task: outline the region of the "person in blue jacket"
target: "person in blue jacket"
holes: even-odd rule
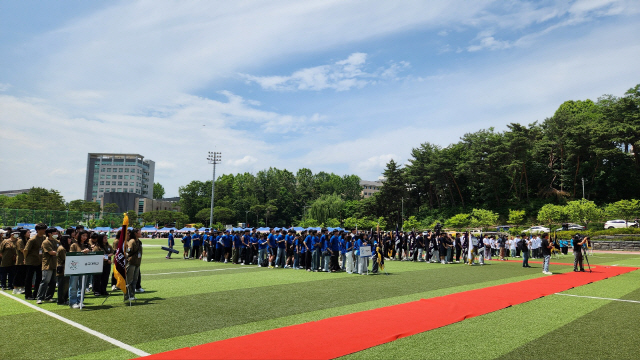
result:
[[[189,255],[191,247],[191,232],[189,231],[187,231],[186,236],[185,235],[182,239],[183,247],[183,259],[189,259]]]
[[[265,234],[257,234],[256,237],[258,240],[258,267],[262,267],[263,262],[266,258],[268,254],[268,243],[267,238]]]
[[[201,237],[197,228],[192,236],[192,247],[190,257],[192,259],[199,259],[201,241]]]
[[[231,255],[232,245],[233,238],[232,237],[229,230],[226,230],[224,236],[223,234],[222,240],[224,248],[224,263],[228,263]]]
[[[215,241],[215,254],[214,261],[221,262],[224,256],[223,232],[218,230],[218,234]]]
[[[313,253],[314,249],[313,242],[313,238],[310,232],[306,230],[301,234],[304,236],[305,254],[306,252],[305,259],[305,267],[307,271],[313,271],[313,260],[314,262]]]
[[[173,232],[174,234],[174,229],[170,230],[168,240],[168,247],[171,249],[173,249],[175,245],[174,237]],[[167,259],[171,259],[172,252],[168,252],[168,254],[166,257]]]
[[[273,264],[276,258],[277,250],[277,240],[275,232],[275,229],[271,229],[270,233],[267,238],[267,242],[269,257],[269,263],[268,267],[270,268],[274,268]]]

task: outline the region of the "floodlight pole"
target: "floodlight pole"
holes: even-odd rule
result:
[[[219,152],[213,152],[209,151],[207,159],[210,162],[208,163],[213,165],[212,191],[211,198],[210,217],[210,221],[209,226],[212,227],[213,221],[214,198],[215,173],[216,168],[216,164],[218,164],[221,160],[221,153]]]

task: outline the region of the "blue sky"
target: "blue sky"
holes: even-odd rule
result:
[[[156,180],[165,186],[168,197],[177,195],[179,187],[194,179],[207,180],[212,172],[206,161],[207,150],[224,153],[219,173],[255,172],[272,166],[295,171],[302,167],[341,174],[358,174],[362,179],[376,180],[390,159],[405,163],[412,148],[429,141],[446,147],[465,133],[491,127],[503,131],[510,122],[529,123],[550,117],[564,100],[595,99],[604,94],[618,95],[640,82],[640,15],[639,2],[622,0],[528,1],[284,1],[250,1],[115,1],[17,1],[0,3],[0,109],[1,167],[6,175],[0,183],[3,190],[37,186],[59,189],[68,201],[82,197],[87,152],[133,152],[156,161]]]

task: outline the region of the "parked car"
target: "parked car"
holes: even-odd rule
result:
[[[604,223],[604,229],[623,228],[634,227],[638,227],[638,222],[636,221],[628,221],[628,222],[624,220],[611,220]]]
[[[549,233],[550,231],[550,229],[546,227],[542,226],[533,226],[528,229],[523,230],[524,233],[536,234],[543,233]]]
[[[585,228],[584,226],[577,224],[569,223],[567,229],[568,230],[584,230]],[[556,231],[562,231],[564,230],[561,226],[561,228],[556,229]]]

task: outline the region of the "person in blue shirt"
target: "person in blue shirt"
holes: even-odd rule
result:
[[[311,234],[306,230],[305,229],[302,233],[302,237],[304,238],[305,254],[305,267],[307,271],[312,271],[313,269],[313,256],[312,258],[313,252],[313,242]]]
[[[340,245],[339,230],[334,229],[333,234],[329,241],[328,250],[331,254],[330,263],[330,268],[331,272],[335,272],[339,270],[339,265],[338,261],[340,252]]]
[[[223,233],[223,232],[218,230],[217,235],[215,242],[215,254],[214,261],[219,262],[221,262],[224,254]]]
[[[277,240],[275,232],[275,229],[271,229],[271,231],[269,235],[268,236],[268,241],[267,246],[268,244],[269,262],[269,268],[273,268],[273,263],[276,258],[277,250]]]
[[[331,255],[329,250],[329,246],[330,236],[327,229],[323,228],[321,231],[320,241],[321,243],[321,257],[322,261],[321,268],[323,272],[329,272],[329,266]]]
[[[222,240],[224,248],[224,263],[228,263],[231,255],[232,249],[233,238],[232,237],[229,230],[226,230],[224,235],[222,236]]]
[[[242,236],[241,237],[241,265],[247,265],[251,263],[252,258],[251,243],[251,239],[249,235],[249,230],[245,229]]]
[[[320,269],[321,247],[320,239],[316,236],[318,231],[314,230],[311,230],[311,235],[310,239],[312,254],[312,263],[311,265],[312,271],[316,272]]]
[[[293,269],[296,270],[300,268],[300,259],[301,255],[300,250],[300,237],[298,234],[294,234],[292,243],[293,245],[292,247],[294,252],[293,261]]]
[[[186,236],[185,235],[182,239],[183,247],[183,258],[188,260],[191,247],[191,235],[190,231],[187,231]]]
[[[205,229],[202,238],[202,246],[203,250],[202,255],[201,257],[203,261],[210,261],[208,256],[209,254],[210,244],[209,235],[210,237],[209,229]]]
[[[351,235],[347,235],[345,239],[344,245],[346,257],[346,261],[345,270],[347,273],[352,274],[354,271],[354,244]]]
[[[238,264],[238,262],[240,254],[241,246],[241,241],[239,235],[237,231],[233,231],[231,236],[232,242],[232,256],[231,256],[233,265],[234,264]]]
[[[262,267],[263,262],[266,258],[268,253],[268,243],[267,239],[266,234],[257,234],[256,237],[258,240],[258,267]]]
[[[286,243],[285,234],[286,234],[285,230],[280,230],[280,234],[276,235],[277,250],[277,254],[276,258],[275,265],[276,268],[280,267],[284,268],[286,264]]]
[[[173,250],[175,243],[173,234],[174,230],[170,230],[168,240],[168,247]],[[171,259],[172,252],[168,252],[168,254],[166,257],[167,259]]]
[[[254,228],[249,236],[250,236],[251,246],[252,255],[251,264],[255,263],[254,262],[254,258],[256,259],[255,261],[257,265],[258,263],[257,256],[259,252],[258,251],[258,239],[259,241],[258,235],[256,232],[255,228]]]
[[[190,257],[192,259],[197,259],[199,258],[201,237],[197,228],[192,236],[192,245]]]
[[[286,241],[286,248],[287,262],[285,266],[285,268],[296,268],[293,266],[294,260],[294,255],[295,251],[294,246],[295,235],[295,230],[291,229],[290,229],[285,237]]]

